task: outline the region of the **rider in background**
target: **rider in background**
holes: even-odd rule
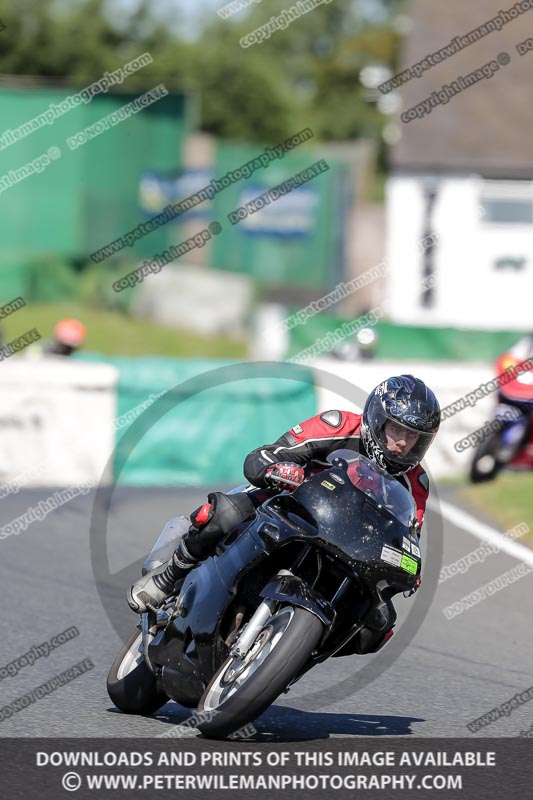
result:
[[[59,321],[55,326],[53,340],[45,344],[43,350],[44,355],[70,356],[82,346],[86,337],[86,331],[85,327],[79,320],[67,318]]]
[[[253,450],[245,459],[243,471],[251,486],[243,492],[231,495],[215,492],[208,494],[208,502],[191,514],[191,526],[168,563],[150,572],[135,583],[128,592],[128,601],[134,612],[143,613],[150,607],[156,608],[190,569],[215,552],[218,542],[239,524],[253,517],[256,507],[278,491],[295,489],[304,481],[305,477],[329,467],[327,456],[338,449],[350,449],[367,457],[406,487],[415,501],[419,526],[422,526],[429,489],[428,476],[420,464],[440,427],[440,407],[433,392],[420,380],[410,375],[400,375],[381,382],[368,396],[362,415],[346,411],[330,410],[296,425],[273,443]],[[388,605],[389,616],[387,628],[377,633],[363,628],[349,652],[373,652],[391,636],[396,614],[389,598]]]
[[[516,359],[517,361],[521,362],[533,357],[533,333],[530,333],[523,337],[510,348],[509,355]]]
[[[498,459],[505,464],[511,461],[514,457],[530,439],[531,431],[531,415],[533,411],[533,368],[524,369],[512,380],[503,379],[503,373],[512,367],[518,367],[523,362],[533,359],[533,333],[523,337],[498,359],[496,368],[500,379],[500,385],[498,393],[498,406],[496,415],[501,421],[503,431],[501,436],[502,440],[498,449]]]

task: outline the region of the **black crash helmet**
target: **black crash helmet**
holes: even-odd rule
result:
[[[368,456],[389,473],[395,475],[402,474],[418,465],[425,455],[439,429],[440,421],[440,406],[433,392],[420,380],[411,375],[401,375],[392,377],[381,383],[372,391],[367,400],[363,411],[361,429],[361,437]],[[418,438],[412,449],[405,455],[393,454],[387,448],[384,426],[388,420],[400,425],[410,431],[418,434]]]

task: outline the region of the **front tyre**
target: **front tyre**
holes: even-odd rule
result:
[[[299,673],[316,647],[323,633],[323,623],[313,614],[305,609],[284,606],[267,621],[243,659],[232,657],[227,659],[213,677],[199,703],[198,712],[208,718],[197,726],[204,735],[214,738],[223,738],[260,716]]]
[[[142,632],[137,628],[120,650],[112,665],[107,678],[107,690],[110,698],[116,707],[125,713],[148,715],[153,713],[167,702],[168,698],[166,694],[158,690],[156,678],[147,665],[141,652],[142,638]]]

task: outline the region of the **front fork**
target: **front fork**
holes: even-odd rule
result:
[[[301,579],[297,577],[289,570],[281,569],[273,579],[265,586],[261,592],[262,601],[245,627],[232,646],[230,652],[230,656],[243,660],[250,649],[269,618],[273,615],[277,605],[281,602],[290,605],[304,608],[319,618],[328,631],[335,618],[335,613],[332,603],[343,594],[350,581],[345,580],[331,602],[325,601]]]
[[[325,602],[308,587],[303,580],[295,576],[290,570],[280,569],[275,578],[266,585],[261,592],[262,601],[245,627],[232,646],[229,655],[243,660],[267,621],[273,614],[280,601],[291,605],[305,608],[320,618],[324,625],[329,626],[333,621],[335,613],[331,604]],[[342,589],[346,589],[347,580],[342,584]],[[343,593],[339,590],[334,598]]]
[[[273,615],[277,601],[270,599],[264,599],[260,604],[230,650],[230,656],[241,660],[244,659],[248,651],[268,620]]]

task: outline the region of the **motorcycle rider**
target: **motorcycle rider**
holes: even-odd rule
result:
[[[509,355],[513,357],[520,362],[533,358],[533,332],[524,336],[509,349]]]
[[[531,416],[533,412],[533,392],[531,386],[530,377],[533,373],[532,369],[526,370],[524,365],[524,373],[516,379],[500,385],[498,393],[498,407],[496,417],[500,419],[501,429],[506,432],[501,437],[506,441],[501,443],[498,449],[498,460],[504,464],[510,462],[531,438]],[[533,334],[529,333],[513,345],[509,350],[507,356],[511,363],[505,366],[517,366],[527,361],[533,361]]]
[[[259,447],[247,455],[243,466],[244,475],[251,485],[246,491],[231,495],[215,492],[208,494],[209,502],[191,514],[191,527],[168,562],[139,579],[128,591],[128,604],[138,614],[157,607],[172,591],[176,582],[184,577],[190,569],[215,552],[217,543],[239,524],[254,516],[255,508],[278,491],[296,489],[308,475],[330,466],[326,459],[329,454],[338,449],[350,449],[364,455],[403,484],[412,495],[416,505],[418,524],[422,526],[429,489],[428,475],[420,465],[440,426],[440,407],[433,392],[420,380],[409,374],[389,378],[378,385],[368,396],[362,415],[345,411],[331,410],[315,416],[293,427],[272,444]],[[375,652],[390,636],[397,616],[389,597],[387,601],[388,618],[378,631],[364,628],[354,639],[349,652]],[[338,655],[349,654],[343,650]]]

